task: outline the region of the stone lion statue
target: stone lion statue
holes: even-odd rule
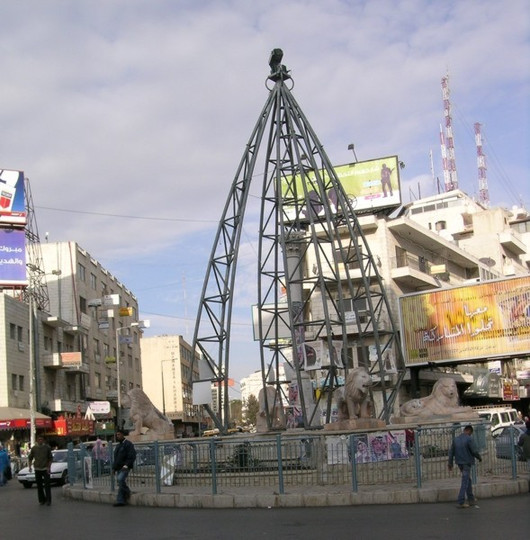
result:
[[[130,400],[130,416],[131,420],[134,424],[135,428],[131,435],[139,435],[147,431],[143,428],[147,428],[153,435],[161,435],[174,434],[174,427],[171,421],[156,408],[145,393],[139,388],[134,388],[127,393]]]
[[[374,414],[374,407],[369,393],[369,389],[373,383],[371,376],[366,368],[362,367],[358,367],[349,371],[347,375],[344,387],[340,389],[338,401],[338,420],[344,420],[362,418],[372,418]]]
[[[282,399],[277,395],[276,390],[273,386],[267,384],[266,389],[267,403],[270,416],[272,419],[272,429],[278,429],[285,428],[286,425],[284,412],[282,403],[277,401]],[[268,431],[267,418],[267,409],[265,403],[265,391],[262,387],[258,394],[259,410],[256,419],[256,431],[262,433]]]
[[[428,418],[433,416],[448,415],[465,412],[474,413],[472,407],[459,406],[459,398],[455,381],[451,378],[446,377],[438,380],[434,385],[431,394],[425,397],[410,400],[401,405],[400,410],[400,416],[411,416],[421,418]]]

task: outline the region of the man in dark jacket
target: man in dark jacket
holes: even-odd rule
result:
[[[476,500],[472,490],[471,471],[475,458],[482,462],[481,457],[472,438],[473,428],[471,425],[466,425],[462,434],[454,439],[449,452],[448,466],[449,470],[453,470],[453,460],[457,465],[462,473],[460,491],[458,497],[458,508],[466,508],[476,505]],[[467,496],[469,504],[465,502]]]
[[[131,491],[127,484],[127,478],[129,473],[133,468],[136,457],[136,451],[133,443],[125,438],[125,433],[121,430],[116,431],[116,438],[118,443],[114,451],[113,471],[117,474],[118,491],[117,500],[114,506],[124,506],[127,504],[130,497]]]

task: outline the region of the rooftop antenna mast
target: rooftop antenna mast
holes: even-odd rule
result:
[[[449,75],[441,79],[445,124],[445,138],[443,138],[443,132],[441,132],[442,138],[442,158],[447,161],[444,165],[444,171],[445,191],[450,191],[458,189],[458,183],[455,158],[454,140],[452,122],[449,83]]]
[[[477,152],[477,163],[479,187],[479,202],[486,207],[490,206],[489,190],[488,187],[487,176],[486,157],[483,151],[481,129],[481,124],[477,122],[474,125],[475,137]]]
[[[298,424],[306,428],[320,427],[322,414],[330,421],[333,390],[341,385],[340,377],[348,368],[348,349],[370,350],[370,371],[376,375],[383,403],[379,416],[388,421],[405,371],[399,339],[383,284],[369,246],[353,209],[354,202],[347,197],[323,147],[291,92],[293,81],[289,72],[282,63],[283,51],[274,48],[269,59],[270,73],[266,81],[269,95],[251,135],[233,181],[214,241],[201,296],[193,339],[193,347],[200,352],[199,380],[193,381],[194,403],[203,405],[218,429],[225,433],[229,425],[228,379],[231,350],[231,327],[238,256],[244,218],[252,179],[260,177],[261,191],[258,249],[257,299],[253,323],[259,348],[268,429],[281,429],[270,411],[277,406],[283,410],[283,400],[302,414]],[[210,407],[207,394],[212,383],[220,388],[217,406]],[[280,366],[284,367],[288,384],[294,391],[284,396],[285,380],[279,380]],[[397,375],[390,377],[388,373],[396,373],[388,364],[389,355],[396,359]],[[316,359],[316,349],[322,352],[318,370],[312,364]],[[259,158],[264,174],[255,174]],[[315,384],[321,391],[315,400]],[[194,398],[202,391],[202,402]]]

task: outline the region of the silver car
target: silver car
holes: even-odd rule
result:
[[[515,425],[498,428],[492,431],[492,435],[495,441],[496,455],[497,458],[506,459],[511,459],[513,455],[518,461],[524,461],[524,457],[522,452],[522,448],[517,444],[521,435],[526,432],[524,425]]]
[[[54,450],[52,452],[53,460],[51,465],[50,482],[54,484],[63,485],[68,482],[68,450]],[[34,468],[33,466],[30,472],[29,467],[25,467],[18,472],[17,477],[18,481],[26,488],[31,488],[36,481]],[[79,473],[81,469],[80,454],[79,450],[74,450],[76,472]]]

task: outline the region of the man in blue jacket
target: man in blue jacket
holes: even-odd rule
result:
[[[458,508],[466,508],[476,505],[476,500],[472,490],[471,471],[475,458],[482,462],[481,457],[472,438],[473,428],[471,425],[467,425],[459,436],[454,439],[449,451],[448,462],[448,467],[451,472],[455,461],[461,472],[461,485],[458,497]],[[468,500],[466,504],[466,495]]]
[[[131,491],[127,484],[127,478],[129,473],[133,468],[136,457],[136,451],[133,443],[125,438],[125,433],[121,430],[116,431],[116,437],[118,444],[114,451],[113,469],[117,476],[118,489],[117,500],[114,506],[124,506],[127,504],[130,497]]]

